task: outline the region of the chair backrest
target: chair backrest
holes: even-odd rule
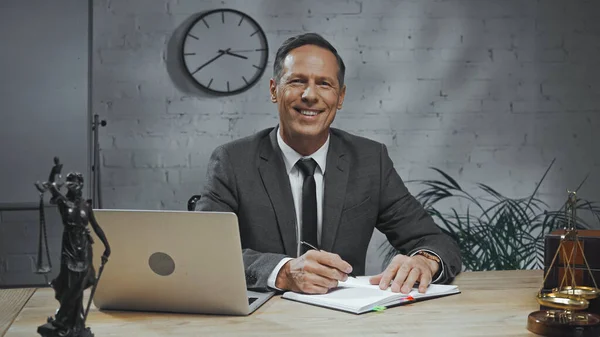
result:
[[[195,211],[196,205],[197,202],[201,199],[201,195],[194,195],[188,200],[187,207],[188,211]]]

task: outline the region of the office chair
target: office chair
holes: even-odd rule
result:
[[[196,203],[201,199],[201,195],[194,195],[188,200],[187,207],[188,211],[195,211]]]

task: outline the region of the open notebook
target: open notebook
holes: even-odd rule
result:
[[[338,287],[331,290],[327,293],[314,295],[296,293],[291,291],[283,293],[282,297],[287,299],[315,305],[344,311],[359,314],[373,310],[373,308],[394,306],[411,302],[418,300],[455,294],[460,292],[456,285],[443,285],[431,284],[425,293],[419,293],[416,287],[409,294],[393,293],[390,288],[383,290],[379,289],[378,285],[371,285],[369,282],[369,276],[360,276],[355,278],[349,278],[344,282],[340,282]]]

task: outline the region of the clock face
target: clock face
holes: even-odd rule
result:
[[[190,26],[184,38],[182,49],[182,56],[184,68],[192,81],[202,89],[210,93],[222,95],[230,95],[239,93],[248,89],[258,81],[265,70],[268,58],[268,46],[265,34],[259,25],[252,18],[241,12],[230,9],[217,9],[201,14]]]

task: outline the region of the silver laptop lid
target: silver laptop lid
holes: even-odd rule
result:
[[[94,304],[101,309],[108,309],[246,315],[249,311],[237,216],[233,213],[215,212],[118,210],[94,210],[97,221],[105,233],[111,247],[112,254],[105,266],[94,297]],[[94,252],[94,264],[97,273],[104,247],[95,237]]]

